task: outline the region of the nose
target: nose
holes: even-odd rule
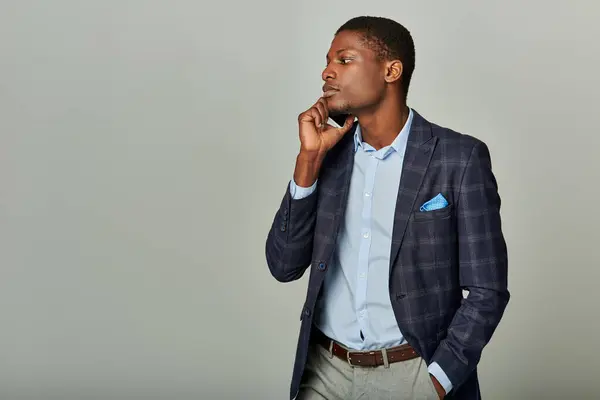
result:
[[[335,72],[332,67],[332,64],[330,64],[323,70],[322,75],[322,79],[323,81],[327,81],[329,79],[335,79],[336,75]]]

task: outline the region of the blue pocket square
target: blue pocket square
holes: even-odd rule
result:
[[[420,211],[431,211],[443,208],[445,207],[449,204],[442,194],[441,193],[436,196],[430,200],[426,202],[420,207]]]

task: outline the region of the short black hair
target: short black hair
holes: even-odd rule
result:
[[[346,22],[336,31],[336,35],[343,31],[355,31],[362,34],[368,47],[374,50],[379,61],[388,61],[397,59],[401,61],[403,65],[403,70],[401,79],[401,83],[405,98],[407,96],[411,78],[415,67],[415,50],[413,38],[407,28],[395,21],[384,17],[364,16],[360,16],[351,19]]]

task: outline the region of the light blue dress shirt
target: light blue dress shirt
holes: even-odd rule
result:
[[[340,229],[336,250],[325,278],[322,296],[317,304],[315,324],[324,334],[349,348],[357,350],[370,350],[393,347],[406,343],[395,318],[389,295],[389,268],[394,216],[404,156],[413,116],[412,108],[406,123],[391,145],[377,150],[362,140],[360,125],[354,133],[354,148],[355,154],[346,213]],[[452,388],[451,382],[438,364],[434,362],[428,366],[429,372],[433,374],[448,393]],[[293,199],[301,199],[315,192],[317,181],[310,188],[298,187],[292,178],[290,185],[290,191]]]

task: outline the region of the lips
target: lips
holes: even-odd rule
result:
[[[332,96],[339,92],[339,89],[336,87],[327,84],[325,85],[324,85],[322,89],[323,91],[323,97],[327,98]]]

